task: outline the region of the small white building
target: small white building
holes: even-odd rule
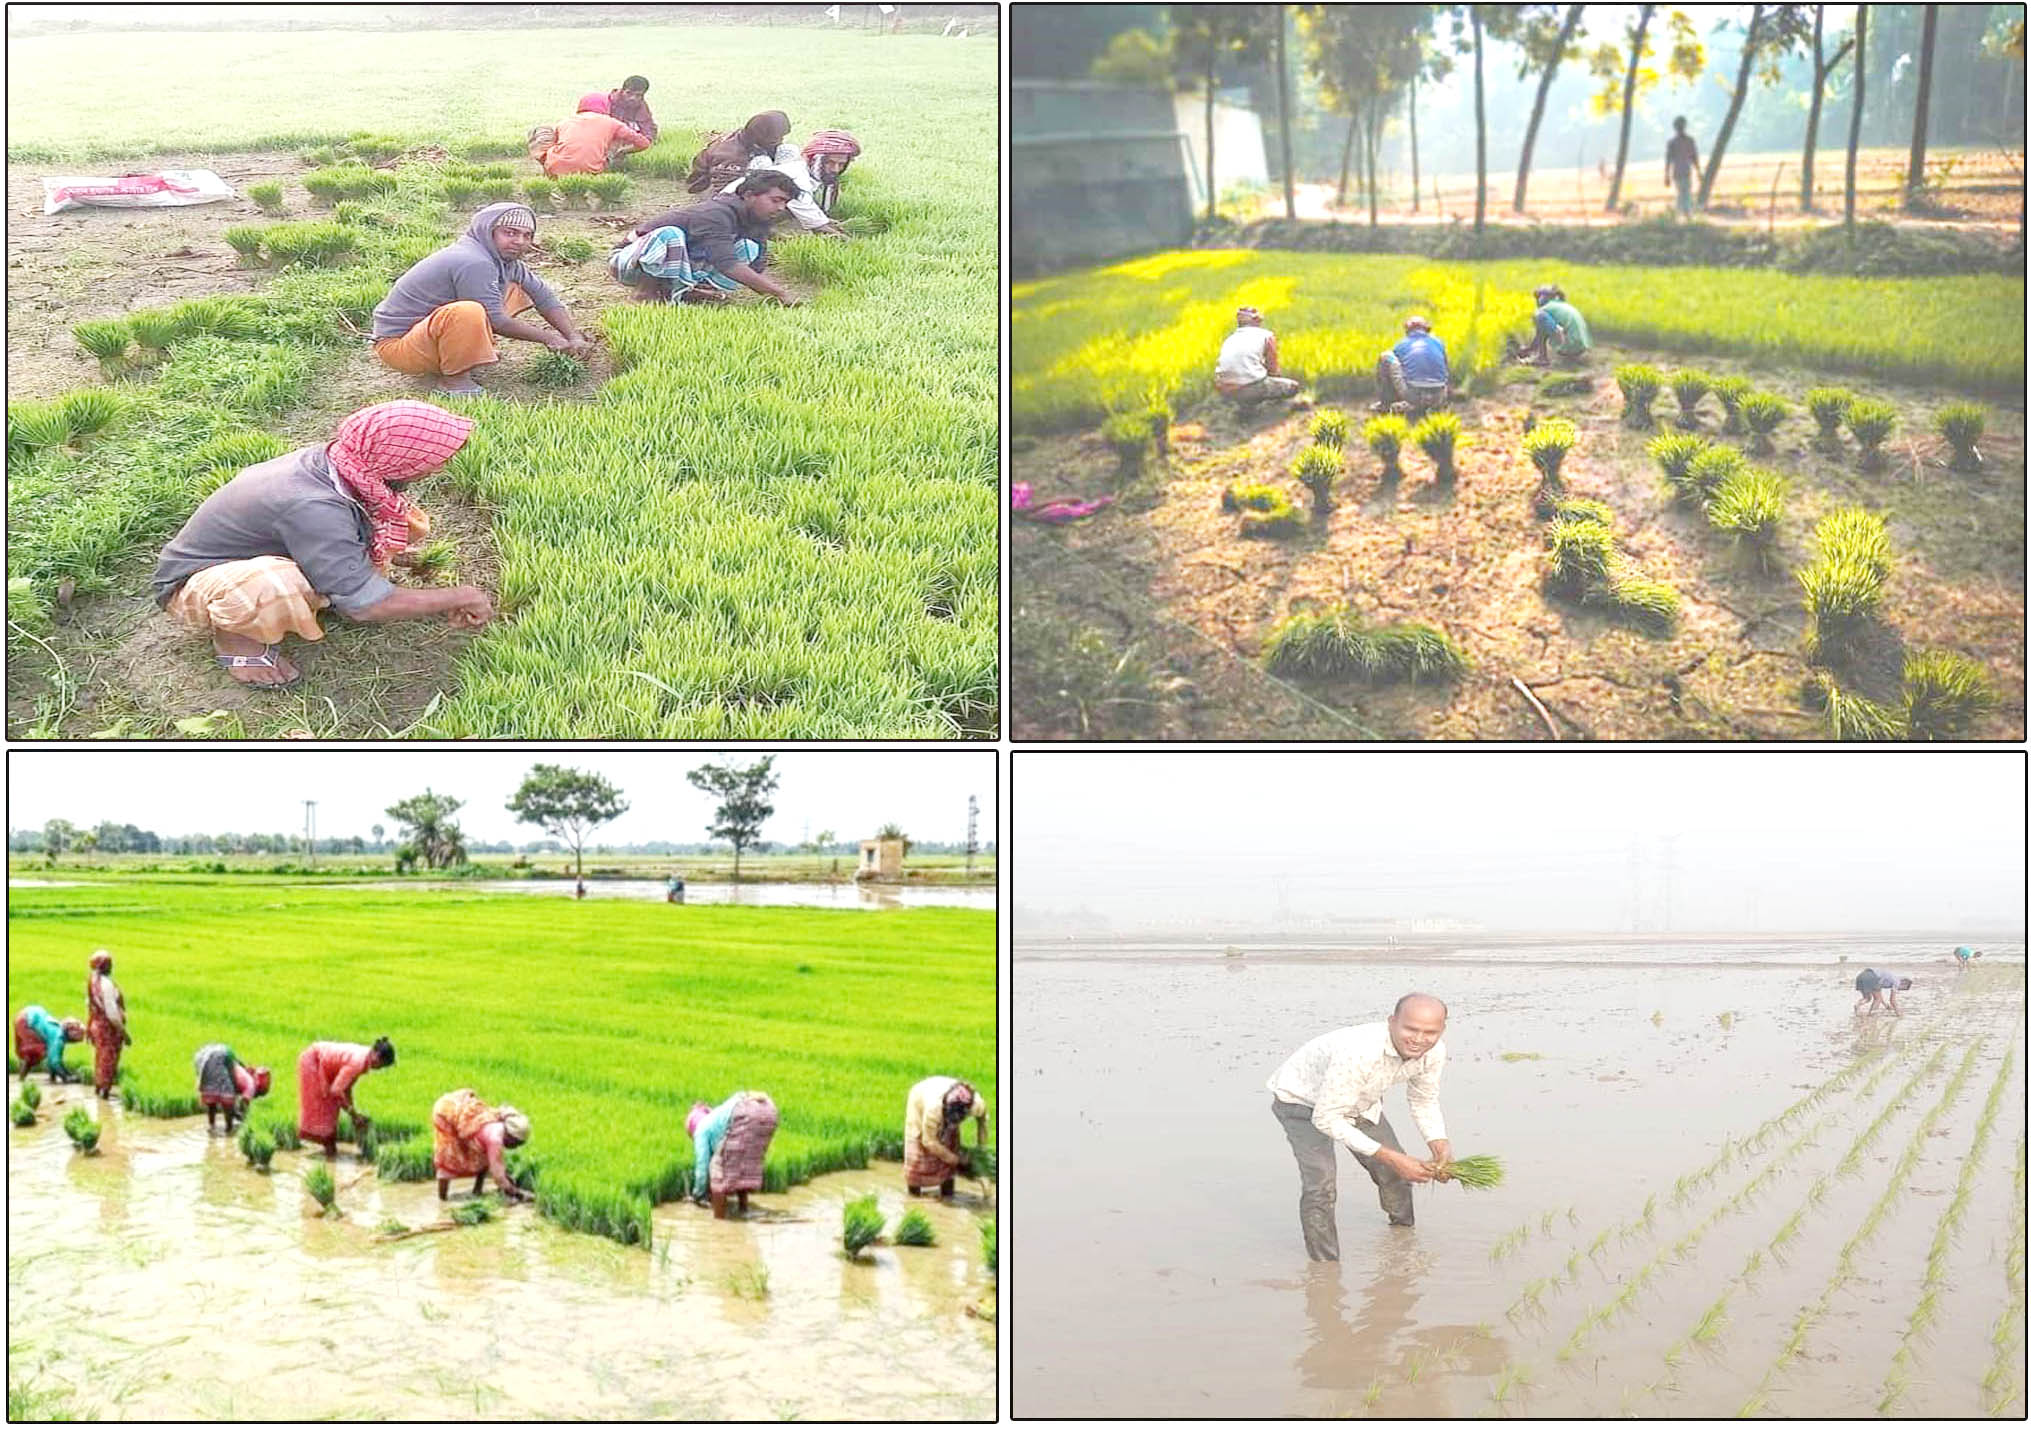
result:
[[[876,838],[862,841],[860,859],[855,875],[856,881],[902,882],[905,851],[905,841],[899,838]]]

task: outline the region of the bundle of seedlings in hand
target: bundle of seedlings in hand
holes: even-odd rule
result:
[[[602,211],[618,208],[628,199],[632,185],[627,174],[605,173],[592,177],[590,192],[598,199]]]
[[[1461,1158],[1435,1167],[1436,1179],[1442,1182],[1456,1182],[1469,1189],[1487,1189],[1500,1185],[1504,1178],[1504,1168],[1500,1159],[1490,1155],[1477,1155]]]
[[[1985,430],[1986,410],[1981,404],[1970,402],[1957,402],[1942,408],[1935,418],[1935,430],[1949,442],[1953,450],[1950,466],[1955,470],[1970,471],[1978,469],[1983,462],[1976,445]]]
[[[1648,364],[1623,364],[1615,369],[1614,375],[1625,401],[1622,421],[1634,427],[1648,427],[1653,425],[1651,407],[1663,383],[1662,373]]]
[[[247,197],[255,203],[263,212],[274,213],[282,209],[283,192],[280,184],[276,182],[264,182],[248,186]]]
[[[1279,675],[1321,678],[1356,678],[1374,683],[1455,679],[1471,668],[1465,654],[1449,636],[1431,626],[1414,622],[1382,627],[1366,627],[1350,604],[1338,601],[1319,609],[1292,612],[1274,627],[1262,647],[1266,667]]]
[[[858,1259],[862,1250],[878,1241],[883,1231],[884,1219],[878,1207],[876,1197],[872,1192],[845,1202],[843,1209],[842,1243],[848,1259]]]
[[[1857,506],[1834,510],[1817,524],[1813,535],[1816,558],[1798,573],[1810,619],[1805,644],[1808,656],[1821,663],[1839,663],[1853,652],[1854,644],[1878,616],[1891,570],[1891,550],[1884,518]]]
[[[1861,446],[1861,465],[1865,468],[1873,467],[1881,462],[1881,447],[1898,420],[1895,408],[1886,402],[1870,399],[1857,399],[1847,407],[1844,418],[1848,431]]]
[[[1697,369],[1686,369],[1673,374],[1670,383],[1679,406],[1679,425],[1692,429],[1699,425],[1697,408],[1701,400],[1712,390],[1713,380],[1710,374]]]
[[[1454,456],[1461,428],[1459,417],[1452,412],[1431,412],[1411,432],[1412,439],[1436,467],[1436,479],[1442,483],[1451,483],[1455,478]]]
[[[1124,411],[1109,416],[1101,427],[1101,439],[1117,455],[1122,476],[1132,479],[1139,476],[1155,451],[1154,422],[1146,411]]]
[[[238,1146],[251,1168],[261,1172],[268,1172],[276,1147],[274,1140],[266,1131],[257,1128],[250,1122],[243,1122],[237,1138]]]
[[[1742,432],[1741,409],[1743,401],[1750,393],[1752,385],[1747,377],[1738,375],[1712,377],[1712,393],[1723,405],[1725,415],[1723,433],[1734,434]]]
[[[1834,387],[1811,388],[1805,395],[1806,408],[1818,426],[1817,439],[1822,445],[1837,446],[1839,429],[1844,421],[1850,406],[1856,399],[1854,394],[1847,389]]]
[[[1364,438],[1370,450],[1382,459],[1384,466],[1381,479],[1386,483],[1393,482],[1401,478],[1400,455],[1403,446],[1411,437],[1411,427],[1401,415],[1385,414],[1370,419],[1364,426]]]
[[[1988,672],[1983,665],[1957,652],[1934,650],[1907,656],[1903,672],[1903,724],[1907,738],[1918,742],[1969,739],[1979,718],[1995,706],[1995,696]]]
[[[1274,538],[1296,535],[1305,525],[1305,516],[1283,491],[1266,484],[1244,484],[1230,489],[1227,496],[1242,513],[1240,532],[1244,537],[1265,537]]]
[[[1337,448],[1315,444],[1302,450],[1293,461],[1292,474],[1310,493],[1313,499],[1315,512],[1321,515],[1332,506],[1331,487],[1339,473],[1341,459]]]
[[[1351,420],[1346,412],[1330,408],[1317,411],[1310,426],[1310,436],[1316,444],[1338,450],[1344,448],[1351,426]]]
[[[1756,453],[1767,454],[1775,450],[1771,436],[1789,413],[1788,405],[1777,395],[1766,392],[1754,392],[1741,403],[1742,416],[1753,435],[1752,448]]]
[[[549,177],[537,176],[525,179],[522,184],[522,191],[526,199],[533,208],[540,212],[551,209],[557,197],[556,182]]]
[[[1782,478],[1766,469],[1745,468],[1723,479],[1707,508],[1707,518],[1711,527],[1731,534],[1766,560],[1774,543],[1778,524],[1783,514],[1786,486]]]
[[[893,1243],[900,1246],[925,1247],[934,1245],[936,1240],[934,1229],[928,1218],[920,1208],[910,1208],[898,1221],[892,1236]]]
[[[542,387],[559,388],[574,385],[582,381],[588,368],[583,360],[561,351],[546,349],[531,360],[528,371],[532,381]]]
[[[556,179],[557,191],[569,207],[585,207],[594,191],[593,176],[585,174],[565,174]]]
[[[306,1191],[317,1203],[322,1214],[335,1210],[336,1189],[332,1171],[320,1161],[310,1165],[303,1174],[303,1184]]]
[[[82,1107],[75,1107],[67,1114],[63,1123],[64,1129],[76,1150],[88,1154],[95,1153],[100,1136],[100,1124]]]

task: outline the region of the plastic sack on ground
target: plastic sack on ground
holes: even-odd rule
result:
[[[235,197],[234,190],[210,170],[167,170],[157,173],[107,177],[82,176],[44,177],[45,215],[82,207],[147,208],[205,204]]]

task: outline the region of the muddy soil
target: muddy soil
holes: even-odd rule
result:
[[[1012,1409],[1018,1416],[1708,1418],[1736,1414],[1773,1362],[1801,1305],[1810,1305],[1973,1038],[1986,1038],[1974,1069],[1861,1258],[1858,1278],[1835,1293],[1795,1361],[1773,1375],[1763,1412],[1791,1417],[1873,1417],[1936,1230],[2007,1047],[2016,1055],[1947,1270],[1940,1318],[1896,1413],[1929,1418],[1976,1416],[2007,1283],[2002,1256],[2020,1206],[2010,1168],[2023,1125],[2023,966],[1981,968],[1960,980],[1928,960],[1902,962],[1930,986],[1899,1018],[1853,1015],[1852,964],[1717,967],[1700,961],[1637,967],[1605,954],[1582,966],[1432,962],[1362,965],[1349,1003],[1348,969],[1201,957],[1030,960],[1018,945],[1013,1013],[1026,1141],[1013,1243],[1025,1290],[1014,1300]],[[1263,1084],[1292,1049],[1337,1023],[1380,1019],[1403,986],[1431,989],[1451,1003],[1442,1111],[1456,1154],[1498,1154],[1508,1178],[1496,1189],[1417,1188],[1415,1229],[1389,1226],[1360,1167],[1339,1156],[1339,1262],[1308,1262],[1297,1222],[1298,1177]],[[1883,1057],[1774,1137],[1678,1195],[1677,1184],[1856,1059]],[[1731,1295],[1724,1334],[1669,1365],[1664,1356],[1723,1291]],[[1652,1265],[1631,1303],[1558,1359],[1575,1328]],[[1810,1206],[1784,1260],[1748,1261],[1800,1206]],[[1408,1153],[1427,1150],[1398,1090],[1384,1108]],[[1877,1118],[1885,1124],[1850,1176],[1835,1169],[1858,1133]],[[1909,1078],[1943,1047],[1940,1066],[1897,1101]],[[1778,1173],[1743,1201],[1735,1197],[1773,1164]],[[1495,1392],[1517,1365],[1529,1383]]]
[[[978,1219],[993,1209],[975,1196],[921,1202],[939,1238],[934,1248],[876,1247],[861,1264],[843,1260],[838,1237],[841,1199],[872,1189],[891,1220],[904,1208],[899,1167],[835,1175],[779,1195],[753,1197],[750,1217],[719,1222],[687,1203],[657,1209],[651,1252],[561,1230],[519,1206],[487,1225],[389,1240],[380,1233],[384,1220],[421,1228],[444,1221],[433,1183],[382,1184],[348,1155],[337,1161],[340,1217],[318,1218],[299,1181],[305,1157],[278,1152],[272,1174],[255,1174],[225,1136],[208,1136],[202,1119],[126,1121],[116,1105],[103,1109],[100,1154],[73,1154],[59,1124],[68,1106],[90,1101],[89,1090],[48,1088],[38,1126],[9,1132],[9,1386],[49,1396],[81,1417],[147,1420],[373,1418],[424,1420],[571,1418],[894,1419],[992,1418],[995,1401],[995,1354],[992,1282],[979,1265]]]
[[[1420,453],[1406,455],[1404,480],[1386,484],[1358,435],[1368,404],[1343,400],[1357,432],[1329,515],[1286,542],[1242,538],[1220,495],[1233,483],[1268,480],[1311,504],[1288,475],[1290,461],[1307,442],[1312,410],[1246,416],[1210,403],[1173,428],[1169,460],[1101,515],[1065,529],[1024,531],[1011,547],[1014,597],[1103,628],[1101,610],[1130,638],[1172,621],[1255,666],[1273,624],[1303,604],[1347,600],[1372,621],[1427,621],[1450,632],[1475,665],[1459,686],[1377,689],[1309,682],[1303,690],[1375,737],[1435,739],[1818,739],[1821,723],[1803,704],[1805,616],[1793,572],[1807,560],[1810,525],[1834,506],[1857,501],[1888,514],[1897,555],[1887,620],[1902,647],[1959,649],[1989,666],[1999,699],[1978,737],[2020,740],[2024,729],[2024,410],[2021,402],[1995,401],[1979,474],[1948,471],[1931,419],[1956,393],[1842,382],[1895,403],[1901,419],[1880,472],[1858,471],[1854,455],[1818,451],[1802,394],[1825,377],[1713,358],[1609,348],[1598,353],[1587,391],[1546,397],[1535,370],[1508,368],[1488,394],[1459,404],[1463,430],[1456,483],[1440,486]],[[1767,566],[1745,557],[1694,513],[1673,505],[1643,447],[1654,433],[1625,427],[1612,367],[1634,360],[1744,374],[1793,405],[1772,454],[1752,457],[1792,482],[1781,541]],[[1570,417],[1582,433],[1562,472],[1572,495],[1605,501],[1616,513],[1620,544],[1646,576],[1675,585],[1684,605],[1676,633],[1657,639],[1545,594],[1541,526],[1530,506],[1539,479],[1519,447],[1525,420]],[[1095,432],[1043,439],[1011,459],[1015,478],[1033,483],[1039,500],[1117,489],[1116,462]],[[1203,700],[1190,737],[1292,738],[1290,722],[1275,716],[1258,728],[1246,699],[1231,708]],[[1068,732],[1017,708],[1018,738],[1065,738]],[[1709,399],[1701,430],[1719,438],[1718,404]],[[1549,726],[1513,684],[1519,679],[1547,707]],[[1212,661],[1183,655],[1188,679]],[[1117,592],[1145,600],[1157,623]],[[1180,737],[1156,727],[1141,737]]]

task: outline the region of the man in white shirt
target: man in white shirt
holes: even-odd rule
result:
[[[1344,1144],[1376,1184],[1380,1203],[1393,1225],[1414,1225],[1411,1183],[1432,1181],[1431,1167],[1406,1155],[1382,1111],[1382,1095],[1397,1083],[1406,1083],[1411,1112],[1438,1165],[1452,1160],[1438,1101],[1445,1052],[1441,1043],[1446,1021],[1445,1004],[1429,994],[1413,993],[1400,998],[1388,1021],[1339,1029],[1316,1037],[1297,1050],[1271,1077],[1272,1108],[1291,1145],[1301,1175],[1300,1221],[1308,1255],[1315,1261],[1339,1260],[1335,1209],[1338,1179],[1333,1146]]]
[[[1286,400],[1298,394],[1300,383],[1280,375],[1275,333],[1265,327],[1259,310],[1249,305],[1237,309],[1237,327],[1223,342],[1215,367],[1215,389],[1243,407],[1253,407],[1270,400]]]

